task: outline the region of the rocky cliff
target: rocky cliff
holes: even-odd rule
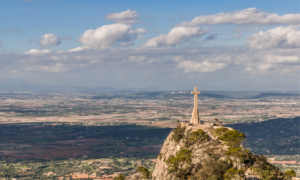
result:
[[[244,134],[230,128],[220,126],[204,125],[197,125],[192,126],[188,124],[182,123],[177,126],[169,135],[165,141],[158,157],[156,166],[152,176],[153,180],[193,179],[214,180],[223,179],[227,180],[236,179],[246,179],[250,180],[261,179],[288,179],[291,178],[287,176],[276,167],[268,163],[266,157],[252,154],[250,151],[244,148],[243,144],[246,138]]]

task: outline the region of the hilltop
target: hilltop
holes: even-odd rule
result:
[[[228,180],[233,179],[290,179],[291,177],[283,172],[278,168],[268,163],[265,156],[256,155],[251,153],[248,149],[244,148],[243,142],[245,142],[246,136],[242,133],[231,128],[209,125],[193,125],[186,123],[180,123],[169,135],[165,141],[158,157],[155,169],[152,175],[152,180],[175,179],[209,179],[213,180],[222,179]]]

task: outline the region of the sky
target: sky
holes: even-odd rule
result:
[[[195,86],[202,90],[231,90],[298,91],[300,87],[300,72],[299,68],[300,56],[300,0],[279,1],[275,0],[253,1],[199,1],[191,0],[187,1],[169,0],[159,1],[121,0],[107,1],[91,0],[87,1],[79,0],[11,0],[9,1],[0,1],[0,15],[1,19],[0,34],[0,83],[23,84],[40,84],[52,86],[60,85],[84,87],[110,87],[118,89],[184,90],[191,89]]]

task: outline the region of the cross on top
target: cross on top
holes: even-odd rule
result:
[[[200,94],[200,91],[197,91],[197,87],[194,87],[194,91],[193,91],[190,93],[195,95],[196,96],[198,95],[196,94]]]
[[[197,91],[197,87],[194,87],[194,91],[191,92],[191,94],[194,94],[194,109],[197,110],[197,94],[200,94],[200,91]]]

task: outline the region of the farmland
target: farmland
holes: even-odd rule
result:
[[[153,170],[156,158],[166,137],[172,128],[176,127],[177,121],[190,120],[193,98],[190,92],[96,93],[60,93],[56,92],[24,93],[7,93],[0,93],[0,165],[3,170],[0,177],[16,177],[24,179],[48,179],[60,177],[103,178],[115,177],[119,174],[133,174],[137,166],[141,165]],[[224,124],[245,133],[247,137],[247,145],[254,153],[266,155],[282,169],[292,168],[296,170],[299,176],[300,167],[297,163],[299,159],[299,96],[294,94],[246,92],[242,93],[226,92],[202,92],[199,97],[199,112],[201,120],[211,122],[217,117]],[[288,161],[296,161],[292,165],[279,163],[277,161],[283,162]]]

